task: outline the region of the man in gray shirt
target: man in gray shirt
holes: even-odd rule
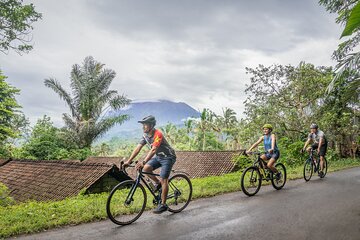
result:
[[[320,168],[319,175],[321,178],[324,177],[323,169],[324,167],[324,158],[326,154],[327,148],[327,141],[324,132],[318,129],[318,125],[316,124],[311,124],[310,129],[312,130],[311,131],[308,136],[308,139],[305,144],[303,148],[303,152],[305,149],[309,152],[313,149],[317,149],[317,153],[319,154],[320,158]],[[310,147],[306,149],[306,148],[311,141],[312,141],[312,143],[311,147]]]

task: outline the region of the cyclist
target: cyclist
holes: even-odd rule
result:
[[[257,146],[262,142],[264,143],[265,152],[266,153],[260,156],[264,161],[268,161],[266,166],[264,167],[268,167],[275,175],[277,179],[281,179],[281,172],[277,170],[274,166],[275,163],[280,156],[280,152],[277,146],[275,133],[274,135],[272,132],[273,128],[271,124],[265,124],[262,129],[263,129],[264,135],[260,137],[258,141],[251,146],[246,152],[247,154],[251,152],[251,150]]]
[[[323,171],[324,165],[324,158],[326,154],[327,148],[327,141],[324,132],[318,129],[318,125],[314,123],[310,125],[310,132],[308,136],[308,138],[302,150],[302,152],[307,151],[310,153],[311,149],[317,149],[317,152],[320,157],[320,167],[319,176],[322,178],[324,175]],[[311,147],[310,147],[306,149],[306,148],[311,141],[312,141],[312,143]]]
[[[143,161],[139,161],[136,166],[137,170],[142,169],[146,172],[152,173],[157,168],[161,167],[160,176],[160,181],[156,176],[148,175],[155,183],[155,189],[157,190],[162,189],[161,196],[161,202],[158,207],[154,211],[154,213],[159,214],[167,210],[166,200],[168,192],[168,180],[172,167],[176,160],[176,155],[174,149],[169,145],[167,141],[164,137],[161,131],[155,129],[156,121],[154,116],[150,115],[137,122],[144,124],[143,125],[143,130],[144,134],[142,138],[137,146],[133,151],[129,159],[125,162],[124,167],[129,166],[134,158],[138,155],[141,150],[143,146],[148,145],[150,150]]]

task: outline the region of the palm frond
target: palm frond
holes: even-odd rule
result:
[[[45,86],[46,86],[50,88],[60,96],[60,98],[64,100],[67,104],[68,105],[73,116],[77,116],[77,113],[75,107],[74,107],[72,99],[68,93],[62,87],[60,83],[54,79],[52,78],[48,78],[50,79],[45,79],[45,82],[44,80]]]
[[[130,118],[129,117],[128,115],[117,115],[119,116],[105,118],[98,122],[94,127],[94,140],[99,137],[100,137],[104,134],[111,128],[117,124],[121,124]]]

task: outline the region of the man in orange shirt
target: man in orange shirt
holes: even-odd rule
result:
[[[143,161],[139,161],[136,166],[138,170],[143,168],[143,172],[151,172],[156,169],[161,167],[160,176],[160,181],[156,176],[148,175],[156,184],[156,190],[162,189],[161,200],[162,200],[158,207],[153,212],[159,214],[165,211],[167,211],[168,207],[166,204],[166,200],[168,192],[168,181],[171,170],[176,160],[176,155],[174,150],[168,143],[160,130],[155,129],[156,121],[155,117],[150,115],[137,122],[144,124],[143,125],[143,130],[144,134],[142,138],[137,146],[132,153],[129,159],[125,162],[124,167],[128,166],[141,150],[143,146],[147,145],[150,150]]]

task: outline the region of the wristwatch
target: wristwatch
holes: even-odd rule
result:
[[[146,163],[145,159],[142,163],[143,163],[144,166]]]

